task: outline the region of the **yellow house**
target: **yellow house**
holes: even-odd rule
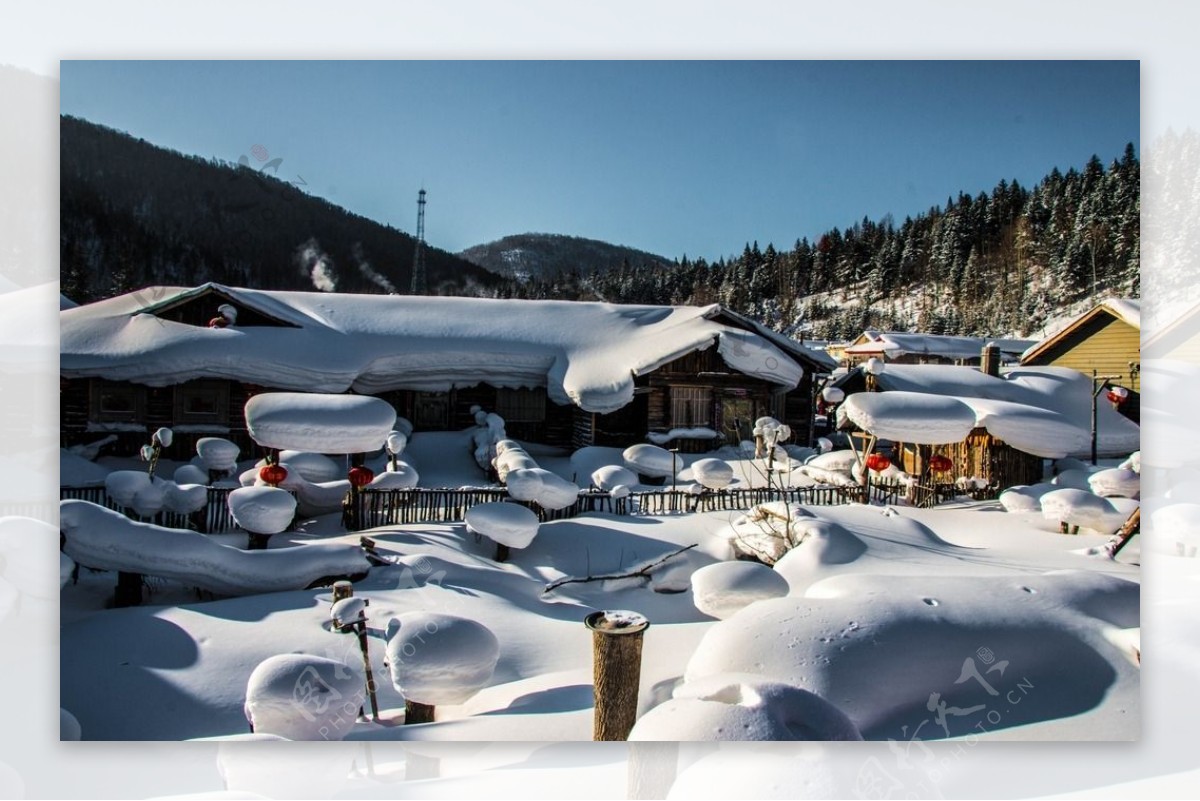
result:
[[[1200,304],[1189,309],[1184,313],[1146,336],[1145,349],[1148,358],[1157,359],[1168,359],[1196,364],[1200,364]]]
[[[1055,366],[1072,368],[1089,375],[1112,376],[1106,383],[1127,388],[1131,392],[1128,400],[1122,404],[1121,411],[1136,421],[1140,415],[1140,373],[1141,349],[1140,299],[1111,299],[1105,301],[1073,320],[1064,328],[1039,342],[1024,353],[1020,362],[1022,366]]]

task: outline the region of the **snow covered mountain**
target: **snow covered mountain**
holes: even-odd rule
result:
[[[458,254],[463,259],[492,272],[522,281],[553,278],[566,273],[578,272],[584,274],[596,271],[603,272],[626,265],[639,267],[668,268],[674,263],[664,257],[627,247],[590,239],[554,234],[527,233],[505,237],[496,241],[471,247]]]

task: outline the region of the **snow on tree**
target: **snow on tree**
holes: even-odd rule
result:
[[[1102,534],[1111,534],[1124,522],[1124,518],[1111,502],[1089,491],[1072,488],[1064,488],[1045,493],[1040,500],[1043,517],[1048,520],[1059,522],[1065,534],[1068,526],[1088,528]]]
[[[629,486],[638,484],[638,477],[634,472],[620,465],[605,465],[595,470],[591,475],[591,482],[598,488],[604,491],[611,491],[615,487],[621,485]]]
[[[274,392],[255,395],[245,404],[245,418],[250,435],[261,447],[291,449],[328,454],[362,453],[376,450],[383,446],[396,421],[395,409],[384,400],[372,396],[311,393]]]
[[[998,498],[1001,505],[1006,511],[1014,513],[1025,512],[1036,512],[1041,510],[1041,497],[1047,493],[1058,489],[1055,484],[1045,483],[1039,483],[1034,485],[1016,485],[1002,492]]]
[[[210,480],[208,474],[203,470],[197,466],[192,464],[186,464],[178,467],[173,475],[173,480],[180,485],[207,485]]]
[[[256,666],[247,683],[244,712],[255,733],[274,734],[292,740],[340,740],[349,731],[362,703],[363,680],[356,666],[326,657],[306,654],[283,654],[270,657]]]
[[[580,491],[578,486],[550,471],[537,467],[510,471],[507,475],[506,482],[510,495],[517,500],[535,502],[543,508],[551,511],[555,511],[567,508],[576,502]]]
[[[1095,472],[1088,479],[1089,486],[1095,494],[1106,497],[1115,497],[1136,498],[1140,493],[1140,477],[1138,473],[1132,470],[1123,468],[1113,468]]]
[[[725,460],[714,458],[706,458],[695,461],[691,466],[692,475],[699,484],[708,489],[717,490],[723,489],[733,482],[734,476],[733,467]]]
[[[691,575],[691,585],[694,604],[698,610],[712,617],[726,619],[747,606],[757,601],[787,595],[789,588],[788,582],[771,568],[757,562],[739,561],[717,563],[700,568]]]
[[[444,613],[415,611],[403,613],[388,624],[387,659],[393,685],[406,699],[406,722],[432,722],[436,705],[462,704],[490,682],[500,656],[500,643],[491,630],[476,621]]]
[[[521,549],[527,547],[537,535],[540,525],[536,514],[529,509],[518,504],[503,502],[480,503],[468,509],[465,515],[465,523],[468,530],[489,538],[497,544],[497,561],[506,561],[509,548]]]
[[[196,451],[199,458],[206,468],[211,471],[229,471],[236,468],[240,449],[236,444],[226,439],[215,437],[202,437],[196,441]]]
[[[1091,488],[1090,479],[1093,474],[1098,471],[1086,468],[1064,470],[1053,477],[1052,482],[1057,488],[1068,488],[1082,490],[1090,492]]]
[[[672,698],[650,710],[636,722],[628,737],[629,741],[862,741],[862,735],[847,715],[828,701],[805,689],[751,674],[716,674],[676,687]]]
[[[372,489],[411,489],[417,486],[419,482],[419,472],[405,461],[397,461],[393,464],[389,463],[387,470],[376,475],[367,488]]]
[[[663,448],[654,445],[642,443],[634,445],[624,450],[622,455],[626,467],[641,476],[659,479],[672,477],[675,473],[676,461],[674,454]]]
[[[269,486],[255,486],[235,489],[227,496],[227,504],[231,514],[239,526],[250,533],[249,545],[250,549],[265,548],[269,537],[284,530],[291,524],[296,512],[296,499],[285,490]]]

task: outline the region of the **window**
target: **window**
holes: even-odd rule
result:
[[[496,394],[496,411],[506,422],[521,423],[533,423],[544,422],[546,415],[546,394],[544,388],[524,389],[515,389],[499,388]]]
[[[713,421],[712,389],[707,387],[671,387],[671,424],[672,428],[695,427],[712,427]]]
[[[137,385],[96,380],[91,383],[90,411],[89,419],[96,422],[141,422],[144,416],[145,388]]]
[[[185,383],[176,387],[175,394],[174,422],[178,424],[195,423],[224,424],[228,422],[229,406],[229,388],[227,383],[223,381],[202,380]]]

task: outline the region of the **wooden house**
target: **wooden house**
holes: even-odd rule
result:
[[[261,391],[355,392],[385,398],[419,430],[458,430],[473,425],[473,407],[498,412],[513,438],[577,448],[587,445],[625,446],[650,439],[671,447],[697,451],[746,437],[756,417],[770,414],[791,425],[798,441],[806,441],[812,416],[813,376],[834,366],[822,355],[723,307],[661,307],[567,302],[261,291],[207,284],[196,288],[156,287],[61,312],[60,397],[61,435],[64,446],[114,436],[119,451],[133,453],[159,426],[170,426],[177,436],[168,456],[186,459],[200,436],[225,436],[253,453],[242,414],[245,401]]]
[[[942,335],[908,332],[884,332],[868,329],[839,351],[839,360],[848,367],[860,365],[872,358],[899,364],[942,364],[979,366],[982,348],[989,343],[997,346],[1002,363],[1015,363],[1020,359],[1021,353],[1034,344],[1032,340],[984,338],[979,337]]]
[[[1021,358],[1021,366],[1055,366],[1071,368],[1089,376],[1113,376],[1109,383],[1125,387],[1130,393],[1119,410],[1136,423],[1140,418],[1140,387],[1141,339],[1140,301],[1136,299],[1109,299],[1075,318],[1063,328],[1035,344]]]

